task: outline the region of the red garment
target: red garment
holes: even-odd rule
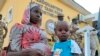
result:
[[[22,44],[21,42],[22,48],[28,48],[31,44],[36,43],[38,43],[40,40],[40,36],[39,29],[36,27],[28,29],[24,34],[23,32],[22,40]]]

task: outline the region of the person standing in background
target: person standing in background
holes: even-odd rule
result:
[[[4,41],[5,38],[7,34],[8,30],[6,25],[2,20],[2,14],[0,14],[0,52],[1,52]],[[5,32],[2,31],[5,30]]]

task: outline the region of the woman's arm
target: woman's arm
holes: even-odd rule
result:
[[[11,50],[13,51],[17,51],[21,50],[21,43],[22,35],[23,31],[22,33],[23,29],[23,26],[20,24],[15,24],[11,29],[10,34],[9,38],[10,36],[10,44],[9,42]]]

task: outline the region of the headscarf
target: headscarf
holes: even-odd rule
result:
[[[38,4],[32,3],[31,4],[30,3],[26,9],[25,9],[21,23],[23,24],[27,24],[30,23],[30,9],[36,6],[40,6]]]

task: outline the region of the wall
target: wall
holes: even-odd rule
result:
[[[6,0],[6,1],[2,8],[0,12],[1,12],[6,20],[7,21],[8,21],[7,16],[8,11],[11,7],[12,9],[12,19],[8,24],[8,31],[9,29],[7,36],[7,38],[5,38],[4,46],[7,46],[9,42],[9,33],[12,26],[16,23],[20,23],[21,20],[23,15],[24,10],[31,0]],[[78,12],[73,9],[70,7],[64,4],[58,0],[45,0],[46,2],[59,8],[62,9],[62,13],[64,14],[64,20],[70,23],[72,18],[76,17],[78,13]],[[43,14],[42,28],[43,28],[45,32],[45,26],[46,22],[48,19],[52,19],[53,21],[57,21],[57,18],[55,17],[49,16],[51,15]],[[71,19],[69,21],[67,17],[68,15]],[[48,38],[52,37],[47,33]],[[33,1],[39,3],[41,3],[36,1],[38,0]]]

